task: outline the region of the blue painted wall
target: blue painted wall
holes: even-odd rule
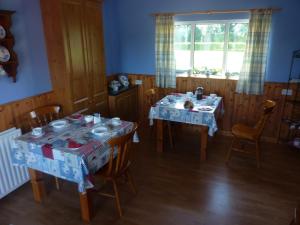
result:
[[[39,0],[0,0],[0,9],[11,10],[15,10],[16,12],[13,17],[13,25],[11,30],[15,38],[15,45],[14,49],[18,56],[19,62],[17,78],[17,82],[13,83],[11,78],[6,77],[0,77],[0,104],[2,104],[32,96],[52,90],[48,66],[46,50],[44,39],[42,22],[40,9]]]
[[[282,11],[274,14],[273,19],[269,60],[266,79],[268,81],[283,82],[287,82],[292,51],[296,49],[300,49],[300,30],[298,25],[300,10],[300,0],[212,0],[208,1],[190,0],[150,0],[114,0],[112,5],[112,0],[107,0],[110,1],[110,9],[116,21],[111,21],[105,18],[106,26],[113,26],[117,24],[115,28],[119,32],[115,33],[120,37],[112,42],[120,48],[119,52],[110,55],[105,59],[109,64],[116,61],[113,71],[129,73],[148,74],[155,74],[154,37],[155,27],[154,22],[154,18],[149,15],[154,12],[163,12],[205,10],[217,10],[255,8],[278,7],[282,8]],[[181,16],[177,20],[188,19]],[[111,38],[108,33],[106,39]],[[119,40],[119,43],[114,42]]]
[[[190,0],[166,0],[162,1],[158,0],[105,0],[104,7],[106,70],[107,74],[112,74],[120,72],[146,74],[155,74],[154,35],[155,30],[154,21],[150,14],[154,12],[187,11],[217,9],[233,9],[263,7],[281,7],[282,11],[274,14],[272,30],[270,52],[267,76],[266,80],[281,82],[286,81],[288,76],[291,54],[293,50],[300,49],[300,30],[298,25],[300,8],[300,0],[212,0],[208,1]],[[0,104],[32,96],[52,90],[47,60],[46,50],[44,40],[42,21],[40,11],[39,0],[0,0],[0,9],[15,10],[17,11],[13,18],[13,24],[12,31],[16,40],[15,50],[19,57],[18,78],[17,83],[12,83],[11,79],[7,77],[0,77]],[[176,20],[188,20],[188,17],[177,17]]]
[[[105,47],[106,69],[106,74],[108,75],[112,75],[121,72],[119,69],[120,69],[120,40],[118,19],[118,15],[116,12],[116,4],[115,0],[105,0],[104,3],[103,9],[104,25],[104,41]]]

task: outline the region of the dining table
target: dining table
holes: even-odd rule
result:
[[[152,106],[151,107],[149,113],[150,125],[153,125],[155,120],[157,125],[156,140],[156,148],[158,152],[163,152],[164,134],[163,128],[164,130],[163,122],[168,121],[186,124],[196,125],[200,127],[201,146],[200,147],[200,160],[205,161],[207,157],[207,148],[208,136],[214,136],[218,128],[217,120],[224,114],[223,98],[214,94],[210,96],[204,96],[198,100],[196,95],[194,95],[191,93],[171,93],[161,99]],[[188,101],[191,106],[186,108],[184,104]]]
[[[111,149],[108,143],[110,139],[127,133],[131,131],[133,127],[133,122],[125,121],[120,120],[117,124],[113,123],[112,119],[106,118],[102,118],[96,123],[92,121],[88,123],[84,121],[83,116],[67,117],[58,121],[64,121],[66,126],[58,127],[51,126],[51,123],[46,126],[42,127],[42,132],[39,136],[31,132],[27,133],[15,139],[11,153],[12,163],[17,166],[24,166],[29,169],[34,199],[37,202],[41,202],[46,195],[44,178],[44,174],[52,175],[63,180],[66,180],[77,184],[80,201],[82,219],[87,222],[91,221],[93,214],[93,206],[91,196],[91,191],[94,186],[93,178],[93,174],[103,167],[108,163]],[[133,142],[138,142],[137,134],[135,134]],[[93,132],[96,130],[101,130],[104,132]]]

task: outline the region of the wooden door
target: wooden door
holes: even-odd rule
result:
[[[94,112],[99,112],[104,115],[108,115],[107,84],[106,85],[105,67],[104,46],[103,35],[102,7],[101,1],[91,0],[86,0],[84,10],[85,8],[85,18],[86,38],[88,49],[87,55],[88,61],[88,73],[90,78],[89,89],[90,98],[92,99],[90,108]]]
[[[110,115],[113,117],[119,117],[123,120],[132,121],[138,122],[138,90],[137,86],[135,86],[126,91],[123,92],[118,95],[114,96],[109,96],[109,103]]]
[[[90,111],[89,107],[91,100],[89,92],[89,77],[87,73],[87,53],[85,52],[87,49],[84,32],[85,23],[84,18],[83,2],[80,0],[61,0],[61,8],[62,26],[65,52],[67,73],[69,74],[72,100],[73,112],[79,112],[86,113]]]

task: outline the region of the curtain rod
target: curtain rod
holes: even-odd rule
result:
[[[256,10],[271,10],[272,12],[276,12],[281,11],[281,8],[255,8],[251,9],[247,9],[231,10],[210,10],[200,11],[182,12],[175,12],[157,13],[152,13],[151,16],[164,15],[185,15],[202,14],[221,14],[238,13],[245,13]]]

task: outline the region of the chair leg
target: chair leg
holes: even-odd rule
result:
[[[256,154],[257,168],[260,168],[260,153],[261,155],[260,150],[259,141],[256,141]]]
[[[227,153],[226,160],[226,164],[228,164],[231,158],[232,150],[233,146],[235,142],[236,138],[234,137],[232,141],[231,145]]]
[[[59,180],[56,176],[55,178],[55,183],[57,191],[58,190],[60,190],[60,185]]]
[[[171,123],[169,122],[167,122],[168,130],[168,132],[170,144],[171,149],[175,148],[174,147],[173,142],[172,132],[171,127]]]
[[[112,180],[114,190],[115,196],[115,200],[116,204],[119,214],[120,217],[122,217],[122,211],[121,207],[120,202],[119,194],[116,182],[115,180]]]
[[[135,183],[132,176],[131,175],[130,171],[128,170],[127,169],[126,175],[128,183],[134,194],[137,194],[137,191]]]

